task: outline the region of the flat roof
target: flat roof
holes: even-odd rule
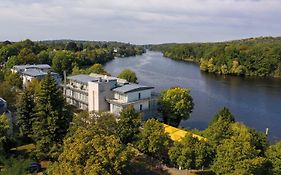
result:
[[[27,64],[25,65],[16,65],[12,67],[15,69],[21,70],[24,69],[29,69],[33,68],[42,69],[49,69],[52,67],[50,65],[46,64],[36,64],[38,65],[35,64],[31,65]]]
[[[124,79],[119,78],[111,76],[98,74],[94,73],[91,73],[90,76],[97,78],[102,78],[104,80],[108,80],[109,81],[113,80],[117,80],[118,84],[119,83],[125,84],[129,82],[128,81]]]
[[[88,82],[94,82],[99,80],[98,78],[94,77],[84,74],[79,74],[81,75],[76,75],[67,77],[67,79],[71,80],[85,84],[88,84]]]
[[[45,76],[49,73],[36,69],[28,69],[24,71],[23,70],[22,74],[34,77],[43,76]],[[51,72],[51,75],[57,75],[57,73],[53,72]]]
[[[140,91],[149,89],[153,89],[154,87],[145,86],[136,84],[126,84],[126,85],[119,87],[113,89],[114,92],[119,92],[117,93],[125,94],[131,92]]]
[[[174,127],[166,124],[162,124],[164,125],[165,132],[168,133],[173,141],[179,141],[183,138],[189,133],[193,138],[197,138],[198,140],[202,140],[206,141],[207,140],[206,138],[201,136],[187,131],[177,128]]]

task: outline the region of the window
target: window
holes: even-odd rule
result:
[[[142,111],[142,104],[140,104],[140,111]]]
[[[138,94],[138,99],[141,99],[141,93]]]

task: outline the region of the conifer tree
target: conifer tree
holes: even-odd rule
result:
[[[30,136],[32,133],[32,122],[34,117],[35,109],[34,94],[29,89],[25,89],[17,104],[17,120],[20,131],[23,136],[26,137]]]
[[[69,124],[71,118],[71,114],[66,109],[62,92],[57,86],[54,80],[49,73],[43,80],[41,84],[41,87],[36,100],[37,104],[36,109],[35,119],[33,124],[33,128],[34,132],[33,137],[36,142],[36,146],[37,156],[40,158],[46,158],[45,155],[50,156],[50,151],[56,150],[57,148],[61,146],[63,138],[66,135]]]

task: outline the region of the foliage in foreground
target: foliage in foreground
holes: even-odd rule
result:
[[[137,144],[139,150],[144,153],[154,157],[158,159],[158,160],[162,160],[167,161],[168,157],[168,149],[170,145],[171,141],[169,135],[165,132],[163,124],[154,119],[149,119],[144,123],[143,128],[139,135],[139,138]]]
[[[134,141],[136,141],[138,133],[140,132],[139,129],[141,125],[142,117],[140,113],[135,112],[135,111],[134,107],[130,105],[126,108],[123,109],[120,113],[119,122],[118,120],[117,128],[116,132],[123,144],[131,143]]]
[[[181,141],[175,142],[173,146],[170,148],[169,152],[169,156],[171,163],[177,167],[179,167],[182,169],[197,169],[206,168],[210,167],[210,163],[211,164],[215,154],[214,149],[209,143],[204,140],[200,141],[196,138],[194,138],[190,135],[186,135]]]
[[[52,175],[61,174],[89,174],[96,175],[100,174],[107,175],[116,175],[121,174],[125,171],[131,156],[131,152],[129,147],[124,146],[118,138],[114,135],[104,135],[100,132],[98,128],[93,127],[91,130],[84,128],[78,128],[76,132],[72,136],[67,138],[64,142],[64,150],[59,157],[58,162],[54,163],[48,170],[48,173]]]

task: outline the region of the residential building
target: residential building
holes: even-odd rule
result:
[[[65,88],[65,94],[67,102],[83,110],[94,111],[98,112],[109,111],[112,113],[117,114],[125,107],[129,105],[133,105],[136,111],[147,113],[148,112],[155,111],[157,107],[157,96],[153,95],[152,91],[153,87],[151,87],[135,84],[130,83],[123,79],[118,78],[104,75],[94,74],[87,75],[81,74],[67,77],[67,83],[64,88]]]
[[[46,72],[51,71],[51,67],[47,64],[40,64],[34,65],[36,64],[30,65],[31,64],[28,64],[24,65],[18,65],[12,66],[14,67],[10,70],[14,73],[21,73],[27,69],[33,69],[42,70],[40,71]]]
[[[26,69],[25,71],[21,72],[21,77],[23,81],[23,86],[26,87],[28,83],[34,79],[36,79],[40,80],[44,78],[48,73],[38,69]],[[61,79],[58,73],[52,72],[50,72],[51,76],[53,77],[57,84],[60,84],[61,80]]]
[[[37,65],[16,65],[10,70],[14,73],[18,73],[21,77],[23,81],[23,87],[26,87],[28,83],[34,79],[42,80],[40,79],[42,79],[50,72],[52,76],[55,80],[57,84],[60,84],[61,80],[59,74],[51,71],[51,67],[49,65],[45,64],[39,64]]]

